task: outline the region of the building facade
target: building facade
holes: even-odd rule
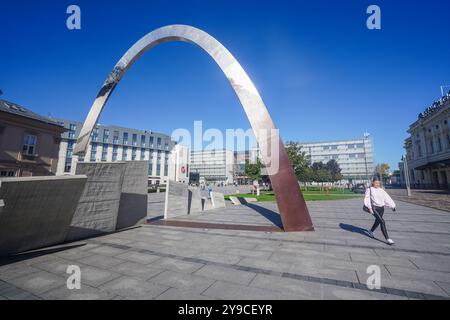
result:
[[[59,151],[59,158],[57,170],[57,175],[70,174],[74,174],[77,161],[102,162],[145,160],[149,160],[148,174],[149,184],[166,184],[168,179],[175,180],[175,176],[179,170],[187,170],[187,166],[183,169],[177,167],[176,159],[182,160],[179,155],[172,154],[172,150],[180,150],[175,147],[176,143],[167,135],[150,131],[140,130],[107,125],[97,124],[92,132],[89,145],[84,157],[80,158],[72,153],[82,126],[81,122],[62,119],[56,119],[68,131],[63,134]],[[188,161],[189,152],[185,151],[183,156],[184,162]],[[181,179],[181,173],[177,175]]]
[[[61,134],[65,131],[64,127],[51,119],[37,114],[26,108],[11,102],[4,100],[0,100],[0,177],[40,176],[55,175],[57,171],[59,146],[61,138]]]
[[[373,148],[373,143],[369,134],[365,133],[362,138],[334,141],[312,142],[300,143],[302,151],[310,157],[311,163],[320,162],[326,163],[333,158],[339,165],[343,176],[343,180],[353,183],[364,183],[371,179],[374,171]]]
[[[219,150],[211,150],[191,151],[190,166],[190,172],[199,175],[200,182],[213,183],[220,183],[229,184],[233,183],[234,161],[234,152],[230,150],[223,149]]]
[[[408,132],[410,136],[405,141],[405,145],[407,161],[407,168],[409,175],[411,186],[417,188],[450,189],[450,90],[446,95],[434,103],[418,116],[417,120],[409,126]]]

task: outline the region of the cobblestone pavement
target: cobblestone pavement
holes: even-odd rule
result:
[[[450,212],[450,194],[448,191],[436,190],[411,190],[411,196],[409,197],[407,196],[406,189],[386,189],[393,197],[395,199],[416,204],[438,209],[448,211]]]
[[[308,203],[316,231],[291,233],[276,232],[272,233],[236,230],[213,230],[147,225],[124,231],[0,260],[0,299],[448,299],[450,295],[450,216],[446,212],[399,201],[397,213],[385,214],[390,236],[397,242],[393,247],[382,243],[380,231],[376,231],[377,240],[367,237],[363,231],[373,223],[373,218],[361,211],[361,199],[334,201],[318,201]],[[253,207],[227,205],[230,209],[207,213],[204,217],[213,222],[271,224],[276,216],[276,205],[272,203],[258,203]],[[69,276],[66,271],[69,264],[81,267],[81,289],[67,290],[66,282]],[[365,284],[368,277],[367,268],[372,265],[379,266],[381,274],[381,290],[369,290]],[[153,215],[157,214],[160,203],[153,199]]]

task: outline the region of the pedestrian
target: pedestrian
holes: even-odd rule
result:
[[[385,220],[383,219],[384,211],[385,207],[390,207],[395,213],[396,209],[396,205],[395,203],[385,190],[381,188],[381,183],[378,177],[375,177],[372,182],[372,186],[366,189],[364,201],[364,205],[363,210],[373,215],[375,219],[375,221],[370,231],[368,229],[368,233],[370,237],[375,238],[373,233],[381,224],[381,230],[386,240],[387,244],[391,245],[395,244],[393,240],[389,238],[386,226]]]

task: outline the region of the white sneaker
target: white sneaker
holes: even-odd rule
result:
[[[370,238],[375,238],[373,232],[371,230],[367,230],[367,233]]]
[[[390,245],[396,244],[395,243],[392,239],[388,238],[390,239],[387,239],[387,243]]]

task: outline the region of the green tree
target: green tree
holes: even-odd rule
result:
[[[343,177],[341,173],[341,169],[339,165],[336,160],[332,159],[327,162],[326,167],[330,174],[331,180],[332,182],[336,182],[342,180]]]
[[[289,159],[292,164],[295,174],[298,180],[302,182],[311,182],[313,177],[313,173],[309,165],[310,161],[309,157],[307,156],[305,152],[301,151],[301,145],[297,142],[289,141],[285,143],[285,148]]]
[[[257,163],[251,163],[247,160],[245,164],[245,168],[244,172],[246,176],[247,176],[252,180],[260,180],[261,178],[261,169],[263,166],[260,160],[258,158],[256,162]]]
[[[384,183],[389,176],[389,174],[390,166],[386,163],[381,163],[376,166],[374,174],[375,173]]]

